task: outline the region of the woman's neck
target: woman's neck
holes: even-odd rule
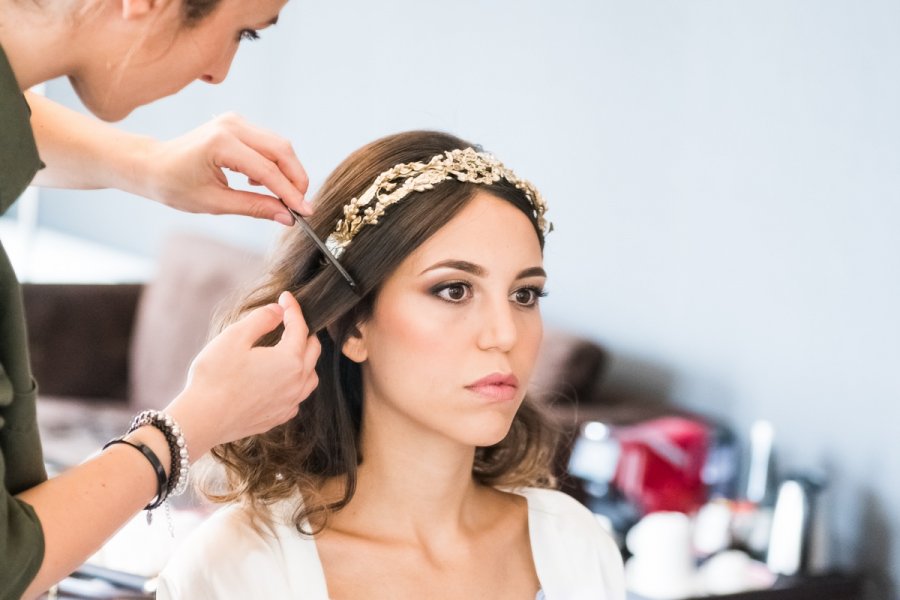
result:
[[[356,493],[347,508],[337,514],[333,522],[337,529],[353,531],[363,528],[371,534],[392,538],[419,539],[443,534],[452,536],[481,526],[484,512],[480,509],[486,491],[473,481],[472,472],[475,448],[457,443],[433,431],[426,431],[405,419],[373,414],[368,410],[364,423],[361,443],[363,460],[359,468]]]
[[[0,43],[17,79],[20,89],[24,90],[58,77],[71,74],[77,63],[77,56],[82,47],[80,29],[72,25],[73,17],[58,9],[43,8],[28,0],[0,0]]]

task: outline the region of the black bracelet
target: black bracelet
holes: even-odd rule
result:
[[[134,418],[126,435],[144,426],[151,426],[157,429],[164,435],[170,450],[171,467],[167,489],[167,497],[173,497],[178,496],[184,492],[188,484],[190,463],[185,439],[180,428],[172,417],[163,412],[154,410],[144,410]]]
[[[170,475],[168,479],[166,494],[167,496],[171,494],[175,486],[179,473],[179,464],[178,448],[176,444],[176,439],[170,429],[166,428],[164,422],[158,419],[148,419],[145,426],[150,426],[158,430],[165,438],[169,449],[170,465]],[[136,429],[131,429],[129,433],[133,432]]]
[[[146,505],[144,510],[152,510],[160,506],[165,500],[168,493],[168,483],[164,468],[156,454],[146,445],[140,442],[134,443],[120,437],[111,440],[103,446],[103,450],[115,444],[125,444],[141,452],[148,460],[156,473],[157,481],[157,494],[154,500]]]

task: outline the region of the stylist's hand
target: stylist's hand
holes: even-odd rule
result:
[[[272,133],[249,124],[237,115],[225,114],[179,138],[164,142],[154,142],[145,148],[143,169],[147,174],[144,195],[181,210],[189,212],[219,214],[237,214],[276,221],[289,226],[293,224],[293,219],[276,197],[282,198],[289,207],[304,215],[310,215],[313,208],[304,200],[308,185],[307,174],[288,141]],[[229,187],[223,168],[246,175],[251,184],[264,186],[274,195],[236,190]]]
[[[278,303],[258,308],[225,329],[202,350],[193,362],[187,386],[166,410],[182,427],[191,459],[198,458],[212,447],[266,431],[288,420],[297,414],[300,403],[308,397],[318,383],[315,367],[321,348],[317,337],[310,334],[298,303],[290,293],[283,292]],[[277,345],[270,347],[254,347],[254,342],[275,328],[284,321],[283,336]]]

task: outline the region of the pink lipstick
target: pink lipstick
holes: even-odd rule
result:
[[[466,386],[466,388],[482,396],[491,401],[500,402],[504,402],[509,401],[515,398],[519,385],[517,378],[512,374],[508,374],[494,373]]]

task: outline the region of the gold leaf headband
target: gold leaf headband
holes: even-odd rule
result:
[[[552,230],[552,225],[543,217],[548,208],[538,190],[530,182],[519,178],[492,155],[470,148],[448,151],[435,156],[427,162],[415,162],[399,164],[381,173],[359,198],[353,198],[343,209],[344,217],[338,221],[336,228],[324,243],[334,258],[338,259],[360,230],[367,225],[376,225],[384,214],[387,207],[400,201],[411,193],[432,189],[436,184],[454,178],[462,182],[491,184],[504,179],[523,192],[533,208],[533,214],[541,231],[545,235]]]

